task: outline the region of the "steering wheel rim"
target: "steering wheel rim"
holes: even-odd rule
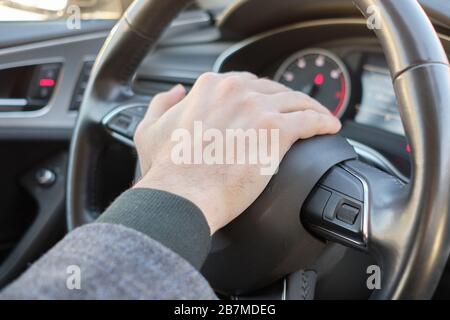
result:
[[[382,289],[375,292],[371,297],[382,299],[415,298],[430,298],[440,278],[450,252],[450,171],[450,152],[446,145],[450,138],[450,108],[450,70],[446,55],[429,19],[416,1],[402,0],[359,0],[354,2],[365,16],[369,18],[372,6],[376,6],[379,15],[381,28],[375,30],[388,61],[406,134],[412,149],[412,180],[400,194],[394,207],[372,207],[368,231],[372,235],[371,250],[378,257],[383,268]],[[98,162],[101,152],[109,140],[109,136],[101,125],[103,118],[116,107],[141,99],[131,94],[129,84],[140,63],[155,44],[164,30],[179,12],[192,1],[188,0],[138,0],[133,3],[111,32],[96,60],[77,122],[70,150],[67,192],[67,214],[69,230],[93,221],[99,213],[94,198]]]

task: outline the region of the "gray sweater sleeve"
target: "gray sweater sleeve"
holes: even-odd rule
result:
[[[97,221],[122,225],[133,229],[143,233],[180,255],[198,269],[202,266],[210,249],[211,240],[209,227],[203,214],[199,208],[191,202],[186,199],[168,192],[151,189],[130,189],[117,198]]]
[[[108,208],[98,222],[81,227],[70,233],[20,277],[0,293],[0,299],[214,299],[215,295],[207,282],[196,269],[200,267],[208,252],[210,244],[209,229],[201,212],[195,205],[182,198],[162,191],[142,189],[133,189],[124,193]]]

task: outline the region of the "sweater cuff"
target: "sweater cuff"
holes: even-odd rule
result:
[[[164,191],[152,189],[141,189],[137,188],[128,190],[118,197],[104,213],[99,217],[98,222],[118,224],[131,228],[145,234],[181,256],[199,270],[204,262],[209,252],[211,244],[210,230],[205,217],[200,209],[194,204],[188,200],[177,195]]]

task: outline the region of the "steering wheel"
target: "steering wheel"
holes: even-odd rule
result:
[[[352,148],[340,136],[315,138],[296,143],[283,161],[278,172],[258,199],[242,216],[214,236],[212,250],[202,271],[214,289],[228,293],[250,292],[311,264],[325,247],[324,240],[336,241],[369,253],[374,256],[381,269],[381,288],[373,292],[371,297],[376,299],[431,298],[443,272],[450,252],[450,142],[450,74],[449,63],[434,28],[417,1],[400,0],[354,0],[355,4],[366,17],[372,5],[378,7],[381,28],[375,31],[388,61],[402,119],[412,152],[412,178],[408,184],[403,184],[395,178],[357,160]],[[97,58],[79,115],[71,145],[67,191],[67,215],[70,229],[93,221],[100,212],[95,205],[95,188],[101,152],[110,141],[110,130],[105,130],[105,124],[125,109],[137,116],[144,99],[131,93],[130,82],[140,63],[153,47],[164,30],[179,12],[191,1],[187,0],[138,0],[133,3],[111,32]]]

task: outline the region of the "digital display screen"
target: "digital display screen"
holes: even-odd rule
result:
[[[385,67],[370,63],[363,66],[362,79],[362,100],[355,119],[357,123],[368,125],[400,135],[404,135],[404,129],[401,120],[392,82],[389,70]]]

